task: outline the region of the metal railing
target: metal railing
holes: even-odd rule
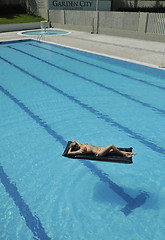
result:
[[[46,33],[46,29],[49,28],[49,22],[47,21],[41,21],[40,24],[41,29]],[[45,40],[46,35],[45,35],[41,33],[37,38],[38,41]]]
[[[152,33],[165,34],[165,13],[149,13],[148,18],[147,27],[147,31],[148,33]]]
[[[37,41],[39,41],[43,40],[44,42],[45,38],[45,35],[41,35],[43,34],[39,35],[38,34]]]
[[[162,60],[160,67],[161,68],[165,68],[165,48],[164,50]]]

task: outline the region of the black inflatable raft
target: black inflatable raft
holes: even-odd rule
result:
[[[72,141],[68,141],[68,143],[65,149],[63,154],[62,155],[62,156],[75,159],[83,159],[97,161],[111,162],[122,163],[129,164],[133,163],[132,161],[132,157],[129,158],[122,156],[117,155],[113,153],[111,153],[103,157],[96,156],[92,154],[82,154],[72,155],[68,154],[69,149],[71,142]],[[132,147],[130,148],[118,148],[118,149],[123,151],[132,152]]]

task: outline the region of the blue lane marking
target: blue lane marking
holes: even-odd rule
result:
[[[10,41],[0,42],[0,44],[5,45],[13,43],[27,42],[37,41],[36,40],[28,39],[21,39],[19,40],[14,40]]]
[[[98,83],[91,79],[89,79],[78,74],[70,71],[64,68],[58,66],[54,64],[40,58],[28,53],[16,48],[9,46],[7,47],[9,48],[22,53],[38,60],[56,68],[66,72],[82,79],[86,81],[94,84],[98,86],[107,89],[105,90],[109,90],[116,94],[117,94],[130,100],[140,104],[145,107],[149,108],[155,112],[161,114],[161,117],[163,113],[165,116],[165,110],[160,109],[153,106],[149,104],[136,99],[127,94],[122,93],[110,87],[108,87],[100,83]]]
[[[125,193],[124,189],[116,184],[108,178],[107,174],[106,174],[89,161],[85,160],[79,160],[80,162],[84,164],[84,166],[88,167],[92,173],[98,177],[99,177],[99,179],[105,183],[108,183],[109,187],[116,193],[125,201],[127,202],[126,206],[120,210],[126,215],[124,216],[128,216],[134,209],[143,205],[149,196],[149,194],[145,192],[140,193],[136,198],[133,198],[126,193]],[[64,148],[65,148],[67,143],[66,140],[55,131],[44,121],[37,115],[32,112],[26,105],[16,98],[8,91],[1,86],[0,87],[0,91],[6,95],[8,97],[16,104],[26,113],[38,124],[43,128],[52,136],[59,142],[61,143]],[[19,202],[20,196],[16,188],[13,188],[13,185],[9,184],[8,186],[7,184],[7,190],[8,192],[12,192],[14,193],[10,195],[16,203]],[[19,204],[15,204],[19,207],[21,215],[25,216],[26,217],[26,214],[22,215],[22,208]],[[3,185],[4,183],[6,187],[6,181],[8,177],[9,176],[5,175]],[[28,206],[25,210],[29,210]],[[29,211],[28,213],[27,215],[29,215]],[[47,240],[47,238],[44,239]],[[16,195],[15,193],[16,190]],[[32,215],[31,213],[30,216]]]
[[[111,73],[113,73],[119,75],[120,75],[129,79],[137,81],[150,86],[155,87],[162,90],[165,90],[165,87],[160,86],[146,81],[138,78],[132,77],[126,74],[123,74],[107,68],[99,66],[100,65],[93,64],[88,62],[88,63],[82,60],[78,59],[74,57],[69,56],[65,54],[60,53],[56,51],[39,46],[32,43],[30,43],[26,45],[29,45],[42,49],[52,52],[56,54],[58,54],[67,58],[71,58],[70,59],[78,61],[92,66],[102,69]],[[47,44],[46,42],[45,44]]]
[[[20,215],[23,216],[26,222],[27,227],[28,227],[36,238],[35,239],[45,240],[49,240],[52,239],[48,237],[42,225],[42,224],[37,216],[32,214],[29,207],[25,202],[19,193],[17,188],[15,184],[11,182],[9,178],[5,172],[2,166],[0,166],[0,177],[1,181],[4,186],[6,190],[6,191],[13,200],[18,208],[20,212]]]
[[[0,58],[1,59],[9,64],[14,67],[18,69],[31,77],[46,86],[52,89],[75,103],[79,105],[90,112],[94,114],[97,118],[102,119],[106,122],[110,123],[111,125],[116,127],[125,132],[131,137],[139,141],[143,144],[148,147],[154,151],[159,153],[161,154],[165,154],[165,149],[161,147],[158,146],[150,140],[148,140],[135,132],[124,126],[120,124],[108,116],[99,112],[92,107],[85,104],[80,101],[73,96],[70,95],[66,93],[52,85],[48,83],[36,76],[23,69],[15,64],[1,57]]]

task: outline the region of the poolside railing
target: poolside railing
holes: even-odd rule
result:
[[[43,40],[44,42],[45,38],[45,35],[42,34],[38,35],[37,40],[38,41],[39,41]]]
[[[161,68],[165,68],[165,48],[164,50],[162,60],[160,67]]]

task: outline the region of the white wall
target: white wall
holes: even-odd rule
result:
[[[0,25],[0,32],[4,32],[17,31],[28,30],[32,29],[36,29],[40,28],[40,22],[33,22],[35,23],[30,23],[14,24],[8,24]]]

